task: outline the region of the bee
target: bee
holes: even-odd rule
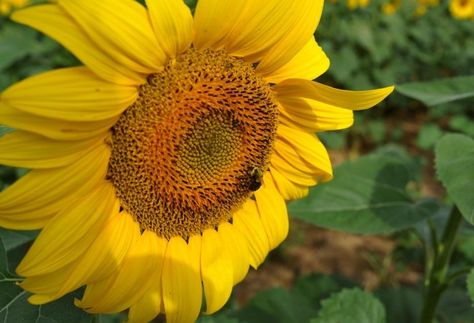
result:
[[[249,172],[250,178],[249,189],[253,192],[257,191],[261,186],[262,184],[263,171],[259,168],[255,167],[251,169],[250,174]]]

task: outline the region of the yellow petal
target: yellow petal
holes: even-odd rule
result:
[[[206,314],[211,314],[222,308],[229,298],[233,287],[233,267],[229,253],[233,250],[227,250],[218,233],[213,229],[208,229],[203,232],[202,239],[201,264],[201,269],[204,291],[206,299]]]
[[[31,168],[50,168],[66,166],[77,161],[90,151],[94,149],[104,142],[106,134],[91,139],[79,141],[57,141],[23,131],[13,131],[0,137],[0,164],[18,167]]]
[[[218,232],[230,255],[232,263],[233,283],[234,285],[242,281],[247,274],[249,267],[250,258],[248,244],[243,236],[234,226],[226,222],[219,225]]]
[[[111,275],[115,271],[117,271],[121,263],[131,244],[135,243],[138,239],[140,235],[138,225],[134,221],[130,215],[116,212],[104,229],[83,256],[69,264],[53,272],[42,275],[28,277],[19,285],[24,289],[30,292],[40,294],[28,301],[38,304],[42,304],[59,298],[83,285],[104,279]]]
[[[97,121],[86,122],[59,120],[38,116],[18,110],[0,102],[0,123],[16,129],[28,131],[52,139],[70,141],[80,140],[92,138],[104,133],[114,125],[118,119],[118,117]]]
[[[307,186],[299,185],[292,182],[276,169],[274,167],[270,167],[270,172],[274,181],[275,185],[279,192],[285,200],[291,200],[300,199],[306,197],[309,191]]]
[[[25,24],[42,32],[62,44],[97,75],[106,80],[115,84],[130,85],[142,84],[145,80],[145,76],[128,68],[100,48],[68,14],[61,8],[54,4],[34,6],[21,10],[15,12],[11,17],[14,21]]]
[[[247,61],[256,62],[269,53],[262,66],[262,72],[267,73],[275,70],[291,60],[310,38],[316,28],[322,6],[322,1],[306,0],[297,1],[263,0],[256,1],[246,0],[232,1],[200,0],[197,5],[195,15],[195,45],[199,48],[211,47],[216,48],[224,47],[232,55],[244,57]],[[274,53],[275,49],[280,53]]]
[[[275,150],[283,157],[298,169],[305,172],[309,172],[314,175],[318,176],[321,180],[326,181],[332,179],[332,167],[330,159],[326,149],[320,140],[315,135],[282,125],[279,125],[277,132],[277,140],[275,140]]]
[[[149,10],[150,19],[158,41],[168,57],[174,57],[181,53],[190,47],[193,37],[193,18],[190,10],[182,0],[147,0],[146,3]]]
[[[291,60],[313,34],[318,23],[322,8],[322,1],[318,0],[282,1],[278,0],[253,1],[250,7],[242,15],[231,33],[227,47],[229,52],[237,56],[243,56],[248,61],[256,62],[261,60],[261,72],[265,74],[274,71]]]
[[[202,291],[200,271],[200,263],[196,257],[196,250],[189,245],[180,237],[172,237],[169,241],[163,268],[163,300],[167,323],[187,323],[195,322],[199,314],[202,300]],[[197,250],[200,241],[195,240]]]
[[[271,157],[271,166],[277,170],[289,180],[292,182],[302,186],[312,186],[316,185],[319,181],[318,176],[309,171],[303,171],[295,167],[295,166],[292,162],[281,156],[278,152],[274,152]],[[292,155],[286,154],[285,157],[291,156]],[[300,160],[299,164],[303,163]]]
[[[162,270],[156,270],[154,274],[150,279],[151,281],[151,285],[149,289],[145,293],[143,297],[130,307],[128,315],[128,323],[136,323],[149,322],[153,320],[156,316],[160,314],[161,308],[163,307],[162,296]]]
[[[76,265],[68,278],[57,292],[55,296],[58,298],[76,289],[83,285],[103,280],[107,278],[119,269],[123,264],[123,260],[130,248],[139,238],[139,229],[138,225],[129,214],[122,212],[116,212],[105,226],[96,239],[82,256],[77,261]]]
[[[73,200],[89,194],[102,182],[106,175],[110,152],[110,147],[104,144],[99,146],[71,165],[62,168],[42,170],[32,170],[6,189],[0,193],[0,225],[6,228],[28,230],[41,228],[58,212],[63,209],[69,208]]]
[[[299,78],[308,80],[312,80],[318,77],[328,70],[330,63],[328,58],[322,49],[317,43],[313,37],[309,40],[292,59],[277,69],[273,70],[269,69],[265,69],[265,65],[259,64],[257,67],[256,72],[262,74],[269,83],[278,83],[286,79],[293,78]]]
[[[258,212],[255,201],[249,199],[240,210],[236,211],[233,217],[233,224],[240,234],[246,238],[248,244],[250,259],[250,265],[255,269],[263,262],[269,251],[269,242]]]
[[[33,305],[42,305],[50,302],[55,300],[53,296],[51,295],[33,295],[28,298],[28,302]]]
[[[289,221],[285,202],[274,186],[273,181],[269,172],[266,172],[263,179],[263,184],[261,188],[255,192],[255,196],[258,210],[260,215],[260,218],[267,234],[271,249],[275,248],[287,237],[289,228]]]
[[[27,276],[40,275],[52,272],[70,263],[85,253],[101,231],[104,225],[113,214],[119,208],[118,202],[115,196],[115,190],[112,185],[105,182],[86,197],[79,200],[70,206],[70,208],[60,213],[50,222],[45,226],[17,268],[17,273],[22,276]]]
[[[115,85],[102,80],[96,76],[87,67],[74,67],[55,70],[31,77],[16,84],[6,90],[1,96],[2,101],[19,110],[43,117],[73,121],[96,121],[109,119],[118,116],[137,99],[138,92],[135,87]]]
[[[34,304],[39,304],[56,299],[54,296],[71,274],[74,269],[77,265],[77,261],[74,261],[50,273],[45,274],[41,275],[33,276],[28,277],[19,284],[21,288],[32,293],[37,294],[41,297],[35,297],[33,300]]]
[[[194,15],[194,27],[195,33],[194,42],[194,46],[199,49],[206,48],[220,48],[224,46],[228,40],[227,38],[234,27],[237,23],[242,13],[245,12],[246,8],[251,7],[252,1],[248,0],[225,1],[219,0],[202,0],[198,1]]]
[[[88,285],[79,306],[91,313],[118,312],[125,310],[142,298],[145,293],[155,281],[150,279],[162,268],[164,254],[166,249],[166,240],[157,236],[155,232],[145,231],[134,245],[131,246],[128,253],[122,263],[118,272],[114,275],[105,280],[101,281],[96,284]]]
[[[276,71],[292,60],[308,41],[308,39],[312,38],[321,17],[323,6],[323,0],[301,0],[297,1],[287,1],[293,5],[289,12],[285,12],[285,17],[282,18],[287,21],[278,21],[276,32],[279,38],[275,44],[268,51],[260,62],[258,66],[259,71],[264,74],[269,74]],[[272,19],[276,19],[272,15]]]
[[[58,0],[58,4],[67,11],[97,46],[117,63],[122,65],[135,72],[149,74],[160,70],[167,63],[167,57],[158,42],[150,23],[147,11],[141,4],[132,0],[108,0],[94,1],[72,0]]]
[[[281,116],[280,121],[285,124],[290,126],[294,125],[310,132],[334,130],[344,129],[350,127],[353,123],[354,118],[352,110],[342,108],[316,101],[299,97],[288,97],[278,96],[278,100],[280,103],[280,110]]]
[[[370,108],[379,103],[389,95],[393,91],[394,87],[392,86],[373,90],[361,91],[356,91],[342,90],[311,81],[299,79],[289,79],[277,84],[273,89],[279,96],[296,97],[303,97],[339,107],[352,110],[361,110]]]

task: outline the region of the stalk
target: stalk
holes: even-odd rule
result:
[[[433,260],[426,262],[432,264],[431,268],[428,269],[428,278],[425,282],[424,290],[423,305],[420,319],[420,323],[432,323],[435,316],[437,306],[441,295],[449,284],[449,280],[447,280],[447,274],[456,239],[458,229],[462,221],[462,216],[458,208],[455,205],[452,210],[444,230],[442,238],[439,242],[433,241]]]

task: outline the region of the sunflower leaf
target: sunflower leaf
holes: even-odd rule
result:
[[[5,322],[26,322],[49,323],[75,322],[80,323],[89,323],[93,322],[93,316],[89,315],[73,305],[73,298],[79,295],[70,294],[52,303],[46,305],[34,306],[28,303],[27,299],[30,295],[26,292],[21,290],[21,288],[10,282],[4,282],[0,284],[0,321]]]
[[[328,299],[322,301],[322,308],[315,319],[311,320],[311,323],[336,323],[343,322],[364,323],[368,322],[373,323],[386,323],[386,315],[384,307],[380,301],[372,295],[357,288],[354,289],[346,289],[332,296]]]
[[[448,134],[441,138],[436,146],[435,153],[435,163],[437,174],[439,179],[446,188],[451,199],[456,204],[464,218],[472,224],[474,224],[474,200],[473,196],[474,188],[474,140],[465,135],[457,134]]]
[[[5,278],[10,276],[10,274],[8,270],[8,265],[7,254],[2,237],[0,237],[0,282],[4,280]]]
[[[319,226],[348,232],[364,234],[386,234],[408,228],[434,214],[439,206],[435,200],[427,199],[416,201],[410,196],[407,188],[416,181],[419,175],[417,163],[402,150],[390,148],[385,148],[377,152],[340,165],[335,168],[334,178],[331,182],[319,185],[311,189],[308,197],[302,200],[296,201],[289,204],[289,213],[294,217]]]
[[[427,82],[416,82],[403,84],[396,87],[397,91],[404,95],[422,102],[428,106],[432,106],[468,98],[474,97],[474,90],[472,84],[474,84],[474,76],[464,76],[462,77],[458,77]]]

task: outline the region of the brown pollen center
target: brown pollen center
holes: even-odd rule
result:
[[[123,209],[131,214],[144,230],[150,230],[165,238],[180,236],[186,239],[191,235],[200,233],[232,218],[232,212],[251,196],[255,187],[255,169],[264,170],[268,165],[276,131],[278,112],[277,105],[269,86],[262,78],[256,75],[251,65],[228,55],[223,51],[207,50],[201,51],[190,49],[172,61],[160,72],[149,76],[146,83],[139,87],[139,98],[121,116],[112,129],[112,152],[108,169],[108,178],[115,187]]]

